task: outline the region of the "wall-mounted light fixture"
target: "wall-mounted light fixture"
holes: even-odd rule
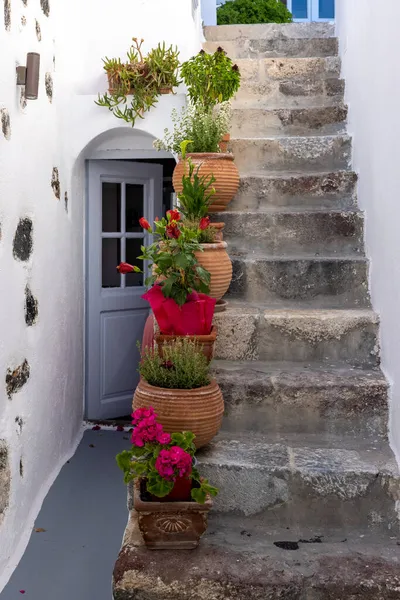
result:
[[[33,100],[38,98],[39,79],[40,67],[40,54],[31,52],[27,54],[26,67],[22,66],[18,66],[16,69],[17,73],[17,85],[25,85],[25,95],[26,99]]]

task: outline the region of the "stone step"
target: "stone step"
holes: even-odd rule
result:
[[[388,384],[380,370],[366,370],[350,368],[342,368],[331,365],[265,362],[233,362],[216,360],[213,364],[213,370],[223,393],[225,404],[224,430],[235,432],[252,431],[267,434],[292,434],[296,433],[359,436],[371,439],[386,439],[388,423]]]
[[[203,49],[209,53],[213,53],[221,46],[232,60],[240,58],[265,58],[296,57],[300,58],[305,57],[326,57],[338,55],[338,42],[337,38],[287,38],[283,37],[252,39],[243,37],[233,40],[224,40],[222,43],[217,41],[208,41],[203,44]]]
[[[236,258],[231,255],[233,266],[233,276],[231,286],[225,299],[236,299],[252,303],[262,303],[272,307],[281,308],[293,306],[293,302],[304,308],[364,308],[370,306],[370,299],[368,289],[368,263],[367,259],[331,258]]]
[[[335,26],[331,23],[292,23],[290,24],[263,24],[208,26],[204,28],[205,37],[207,41],[214,41],[237,40],[238,38],[257,39],[263,40],[268,39],[278,39],[289,40],[315,38],[328,38],[335,37]]]
[[[297,79],[293,80],[289,78],[280,80],[271,79],[260,82],[248,80],[243,82],[232,102],[233,108],[238,109],[242,108],[269,109],[298,108],[309,109],[313,107],[322,107],[342,105],[344,101],[344,94],[345,86],[344,81],[337,77],[323,79],[315,78]]]
[[[295,135],[302,136],[310,134],[330,135],[346,132],[347,106],[339,106],[304,109],[277,109],[273,110],[259,109],[236,109],[232,110],[231,131],[231,136],[235,138],[247,138],[251,137],[258,138],[285,135]]]
[[[334,56],[332,57],[306,58],[265,58],[261,59],[247,58],[242,58],[235,61],[241,73],[241,87],[245,87],[248,82],[281,81],[291,80],[293,83],[298,80],[303,83],[325,79],[340,78],[341,62],[339,57]]]
[[[215,350],[215,359],[234,360],[284,361],[305,363],[312,362],[334,363],[374,369],[379,363],[379,319],[372,310],[364,309],[326,310],[310,309],[277,309],[256,306],[231,300],[226,311],[215,315],[214,322],[219,327]]]
[[[337,171],[326,173],[300,174],[272,173],[242,174],[238,193],[229,205],[229,211],[257,211],[277,210],[283,207],[308,210],[313,209],[350,209],[355,207],[356,201],[357,175],[351,171]]]
[[[224,237],[228,244],[230,254],[237,255],[249,254],[275,256],[306,254],[308,256],[362,256],[364,252],[363,232],[364,220],[363,213],[356,211],[273,211],[265,212],[251,211],[247,212],[229,211],[213,215],[213,220],[225,222]]]
[[[395,458],[387,442],[378,440],[372,444],[371,439],[313,434],[258,435],[254,431],[246,433],[221,432],[212,443],[198,452],[199,471],[221,491],[215,502],[215,511],[258,516],[260,525],[339,528],[343,529],[360,527],[380,531],[392,530],[394,535],[399,533],[398,515],[396,506],[400,497],[400,476]]]
[[[113,600],[400,600],[400,550],[395,535],[388,533],[378,535],[365,529],[330,531],[325,525],[313,528],[261,527],[256,518],[210,513],[208,529],[196,551],[153,551],[145,548],[137,524],[137,514],[132,510],[118,558],[114,569],[113,586]],[[297,550],[285,549],[289,540]]]
[[[293,172],[322,172],[349,169],[351,162],[351,137],[347,135],[337,135],[335,136],[280,137],[261,138],[257,139],[250,138],[234,139],[230,140],[230,149],[235,157],[235,162],[241,175],[253,172],[275,171],[288,173]]]

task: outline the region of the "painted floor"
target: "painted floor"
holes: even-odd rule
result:
[[[27,600],[112,600],[111,579],[114,564],[117,558],[128,517],[126,505],[127,496],[122,474],[115,462],[115,455],[123,449],[130,447],[129,434],[110,430],[93,431],[89,430],[85,434],[74,456],[62,469],[46,498],[35,524],[35,528],[42,528],[44,532],[33,532],[29,544],[21,561],[6,587],[0,595],[0,600],[14,600],[23,598]]]

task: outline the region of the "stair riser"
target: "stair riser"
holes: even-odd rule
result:
[[[317,134],[330,135],[345,132],[345,123],[347,116],[347,107],[326,107],[322,108],[307,109],[257,110],[253,109],[233,110],[231,125],[231,134],[232,138],[253,137],[257,138],[284,135],[297,135],[302,136],[310,134]]]
[[[368,290],[368,267],[366,262],[356,261],[315,261],[311,260],[249,261],[233,259],[233,277],[227,298],[241,299],[251,303],[264,303],[269,306],[281,307],[285,305],[290,306],[294,303],[313,308],[337,308],[370,307],[370,300]]]
[[[258,360],[275,361],[336,363],[346,365],[369,367],[376,367],[379,363],[378,322],[366,316],[341,315],[339,310],[334,316],[318,319],[307,315],[300,317],[294,314],[283,317],[280,311],[267,311],[263,314],[255,309],[245,311],[228,309],[225,313],[216,314],[214,320],[219,329],[215,352],[215,359],[234,360]]]
[[[399,529],[394,497],[391,488],[399,485],[375,473],[365,473],[351,472],[339,476],[333,471],[324,472],[294,471],[290,465],[283,467],[266,467],[207,464],[207,459],[200,454],[198,458],[201,471],[220,491],[213,509],[218,512],[242,514],[247,516],[257,515],[260,526],[290,527],[312,527],[314,531],[324,532],[327,527],[340,528],[345,532],[347,528],[368,526],[371,530],[387,532],[389,528],[395,536]],[[296,449],[288,460],[296,461]],[[329,450],[334,461],[336,451]],[[306,455],[303,463],[308,464]]]
[[[355,173],[345,171],[327,174],[309,176],[305,174],[303,178],[292,177],[267,179],[259,177],[245,177],[241,178],[239,190],[229,207],[229,211],[264,210],[279,207],[291,207],[345,209],[352,208],[356,205],[356,197],[357,177]]]
[[[260,59],[237,59],[236,63],[240,69],[242,85],[248,82],[280,81],[289,79],[294,82],[299,80],[303,82],[334,78],[339,78],[341,65],[339,57],[329,57],[327,58],[284,58],[276,59],[272,58]]]
[[[232,102],[233,109],[247,108],[270,109],[287,109],[291,108],[308,109],[315,107],[322,107],[342,105],[344,100],[344,81],[337,78],[313,80],[309,79],[293,81],[289,79],[283,81],[271,80],[260,82],[244,81]]]
[[[338,40],[334,38],[296,39],[279,38],[253,39],[240,38],[235,41],[227,40],[222,43],[209,41],[203,45],[205,52],[214,53],[220,45],[232,60],[243,58],[251,59],[258,58],[297,57],[297,58],[314,57],[332,57],[338,55]]]
[[[296,255],[297,253],[320,254],[327,256],[344,255],[363,256],[363,214],[355,212],[343,212],[331,213],[325,212],[305,213],[249,213],[229,212],[220,217],[225,220],[224,238],[228,243],[229,251],[232,255],[246,253],[251,257],[251,253],[264,253],[270,256]]]
[[[331,38],[335,36],[335,28],[333,24],[327,23],[306,23],[278,24],[237,25],[232,25],[220,27],[212,26],[205,27],[205,36],[208,41],[212,41],[235,40],[242,37],[249,39],[281,39],[285,40],[321,38]]]
[[[309,171],[320,172],[350,168],[351,156],[351,139],[346,136],[321,137],[316,137],[265,139],[241,139],[231,140],[230,147],[235,156],[235,162],[241,174],[273,170],[283,172],[287,171],[304,172]]]

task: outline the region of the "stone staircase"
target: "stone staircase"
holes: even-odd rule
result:
[[[372,309],[368,289],[368,262],[364,255],[363,216],[357,205],[357,175],[351,171],[351,139],[346,132],[346,109],[334,28],[329,24],[293,24],[207,27],[205,49],[213,52],[220,44],[240,66],[243,84],[234,101],[231,146],[241,177],[241,189],[227,211],[214,217],[226,222],[225,235],[235,268],[226,311],[215,316],[219,331],[214,370],[225,395],[226,411],[222,434],[199,454],[200,469],[220,490],[207,534],[197,552],[149,554],[141,545],[135,522],[131,519],[114,575],[115,600],[345,600],[400,600],[400,566],[399,527],[400,475],[388,441],[388,387],[379,367],[379,319]]]

